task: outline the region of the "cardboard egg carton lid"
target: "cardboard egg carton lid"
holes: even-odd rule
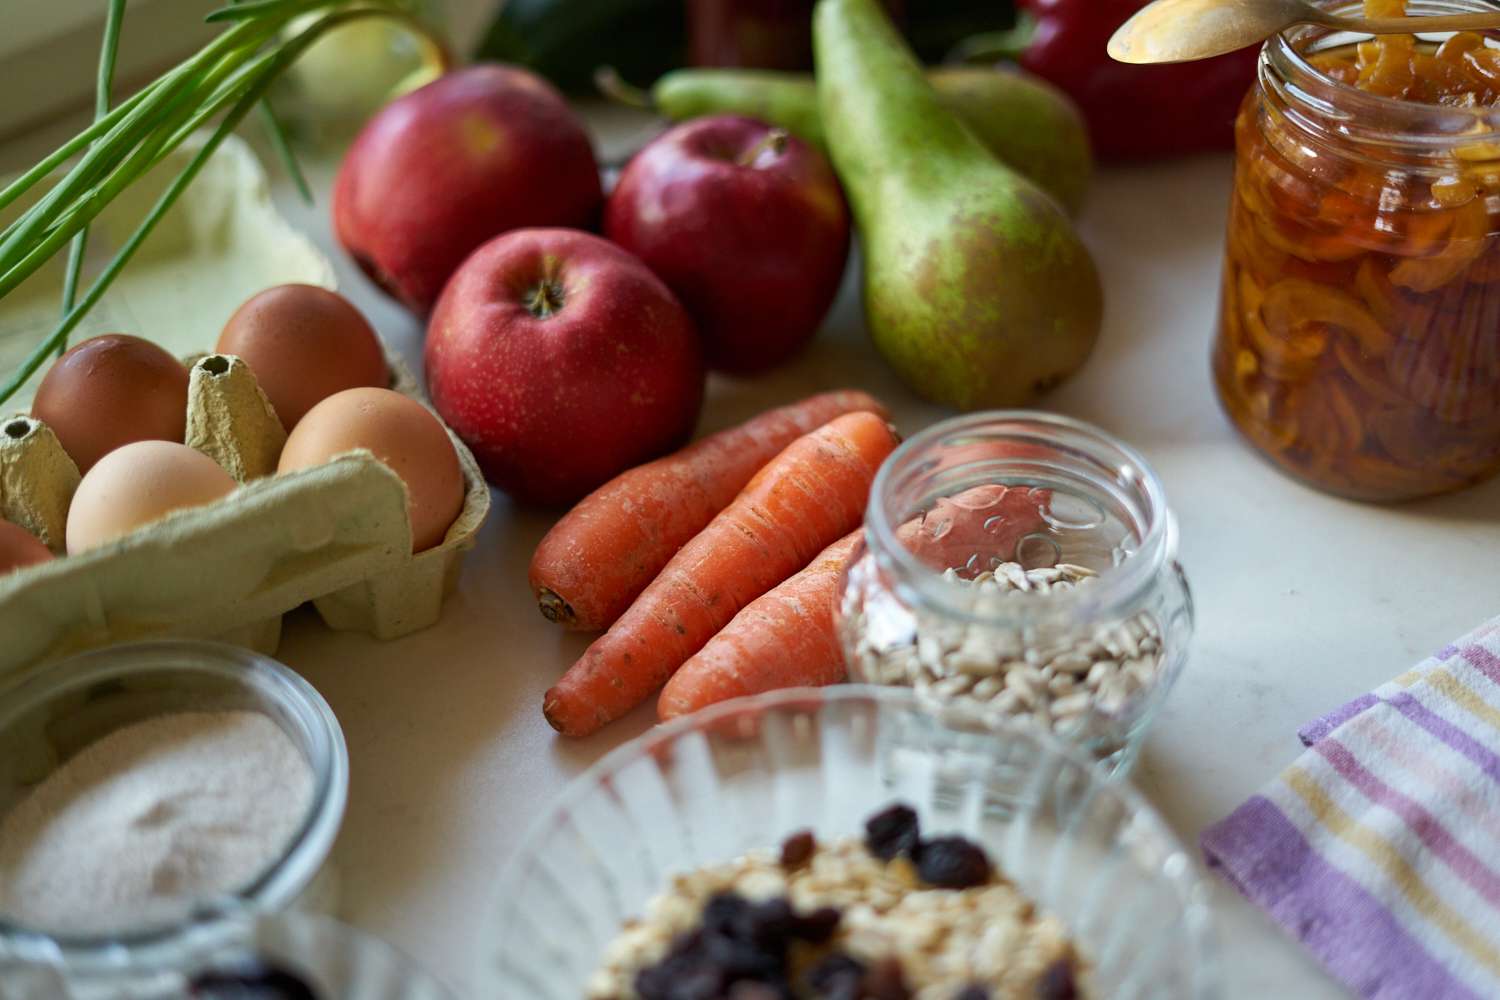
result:
[[[0,577],[0,679],[28,665],[51,661],[98,645],[161,635],[205,637],[252,633],[274,643],[280,631],[258,626],[311,599],[331,628],[359,630],[386,640],[435,624],[490,507],[490,492],[470,451],[449,431],[467,488],[462,509],[440,544],[413,555],[405,483],[367,450],[353,451],[316,467],[283,475],[259,475],[214,504],[177,511],[101,547]],[[49,487],[76,490],[78,472],[46,425],[32,418],[14,418],[0,426],[0,482],[24,484],[0,498],[0,515],[29,527],[23,504],[50,513],[67,507],[26,475],[31,470],[57,471]],[[209,454],[236,451],[243,442],[235,416],[228,414],[211,436]],[[193,370],[220,369],[224,378],[243,363],[217,355],[200,360]],[[207,392],[191,394],[189,413],[196,415]]]

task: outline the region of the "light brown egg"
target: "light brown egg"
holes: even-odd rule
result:
[[[395,472],[407,486],[414,551],[421,551],[440,543],[463,506],[465,486],[458,457],[442,424],[431,412],[411,398],[387,389],[361,388],[342,391],[313,407],[292,431],[281,455],[278,472],[285,473],[321,464],[335,456],[357,449],[366,449]]]
[[[240,356],[247,364],[289,432],[315,404],[340,391],[357,387],[387,387],[390,375],[377,336],[362,314],[345,298],[330,290],[305,284],[288,284],[272,287],[253,296],[238,308],[220,334],[215,351]]]
[[[122,334],[108,334],[80,342],[56,361],[43,378],[32,405],[32,415],[47,424],[84,474],[108,452],[128,443],[145,440],[184,441],[189,377],[188,369],[164,349],[141,338]]]
[[[48,561],[53,558],[53,554],[39,539],[19,526],[7,521],[0,520],[0,576],[33,565]]]
[[[69,555],[97,547],[178,510],[209,504],[231,493],[237,486],[235,480],[209,457],[183,444],[159,441],[145,441],[128,444],[107,454],[84,476],[72,500],[66,525],[66,545]]]

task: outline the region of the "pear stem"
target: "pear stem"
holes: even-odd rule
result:
[[[628,83],[613,66],[604,65],[596,68],[593,77],[595,85],[601,94],[616,103],[649,111],[655,111],[656,107],[649,92]]]
[[[1034,40],[1038,25],[1035,16],[1025,11],[1017,12],[1015,25],[1010,29],[974,35],[962,40],[949,54],[948,61],[971,63],[991,63],[1002,60],[1019,61]]]
[[[788,143],[789,133],[783,128],[773,128],[754,146],[739,157],[736,162],[738,166],[749,167],[755,163],[762,153],[769,151],[778,156],[784,152]]]

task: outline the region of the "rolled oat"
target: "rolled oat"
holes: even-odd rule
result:
[[[937,888],[923,881],[917,864],[904,852],[882,861],[864,842],[853,838],[817,844],[810,855],[791,868],[781,862],[785,849],[753,851],[736,860],[682,874],[649,905],[643,918],[626,926],[608,949],[587,989],[587,1000],[638,1000],[637,977],[691,940],[712,901],[733,893],[755,905],[782,898],[799,914],[814,914],[834,907],[839,913],[836,932],[812,954],[801,954],[806,965],[831,958],[874,968],[895,967],[910,1000],[953,1000],[968,990],[982,988],[991,1000],[1036,1000],[1059,975],[1067,975],[1072,997],[1088,997],[1087,974],[1061,921],[1042,913],[1018,888],[986,866],[975,876],[971,847],[954,837],[926,841],[928,852],[957,849],[948,859],[935,859],[930,852],[925,866],[941,868],[941,877],[953,878],[958,869],[970,869],[954,880],[966,888]]]

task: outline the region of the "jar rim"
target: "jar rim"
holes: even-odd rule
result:
[[[1262,89],[1274,91],[1302,112],[1299,123],[1313,132],[1336,132],[1340,137],[1371,145],[1426,147],[1450,154],[1455,145],[1485,143],[1500,139],[1500,104],[1465,108],[1374,94],[1333,78],[1315,68],[1304,53],[1318,40],[1346,36],[1350,43],[1372,37],[1310,25],[1300,25],[1267,39],[1263,47],[1257,75]],[[1407,0],[1409,12],[1431,14],[1493,11],[1483,0]],[[1320,7],[1332,13],[1358,14],[1363,0],[1312,0]],[[1333,126],[1309,121],[1305,114],[1310,112]],[[1445,38],[1453,32],[1432,33]]]
[[[1167,504],[1164,488],[1156,472],[1136,449],[1090,423],[1062,415],[1030,410],[1017,409],[980,412],[939,422],[903,442],[880,468],[873,484],[865,518],[864,537],[870,552],[883,557],[914,597],[963,621],[986,624],[1012,624],[1016,616],[998,612],[980,614],[960,599],[960,586],[920,560],[897,536],[897,529],[883,500],[893,492],[895,478],[908,460],[947,438],[987,429],[1008,428],[1050,435],[1086,450],[1090,457],[1113,466],[1120,481],[1133,485],[1143,502],[1133,511],[1143,522],[1135,550],[1115,565],[1100,569],[1092,586],[1049,591],[1044,602],[1025,602],[1021,617],[1029,619],[1049,614],[1113,615],[1139,602],[1154,585],[1163,569],[1176,557],[1176,522]]]
[[[31,927],[0,915],[0,957],[59,964],[70,974],[91,975],[138,971],[171,962],[180,944],[213,933],[217,925],[246,910],[281,910],[307,887],[330,853],[347,805],[349,770],[347,744],[332,708],[311,684],[279,661],[243,648],[213,641],[170,639],[127,643],[89,651],[41,670],[0,693],[0,730],[40,707],[97,684],[150,675],[197,674],[224,681],[285,713],[299,732],[292,738],[312,769],[313,783],[307,810],[289,840],[250,883],[198,901],[194,910],[177,920],[165,920],[134,929],[77,933]],[[288,728],[288,722],[272,717],[279,727]]]

